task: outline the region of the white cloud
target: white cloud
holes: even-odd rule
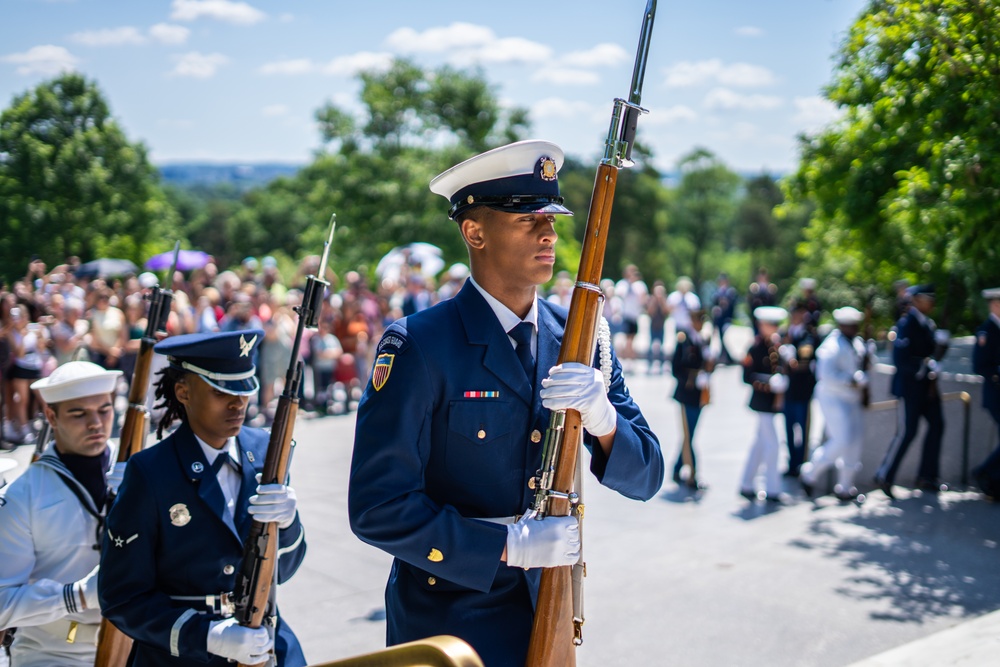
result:
[[[174,20],[187,21],[193,21],[202,18],[209,18],[235,24],[248,25],[260,22],[266,18],[265,13],[244,2],[238,2],[231,0],[173,0],[170,18]]]
[[[53,75],[65,70],[71,70],[75,68],[79,60],[63,47],[52,45],[41,45],[33,47],[26,52],[14,53],[0,57],[0,61],[17,65],[17,74],[24,75],[40,74],[46,76]]]
[[[526,62],[540,62],[550,59],[552,55],[552,47],[520,37],[499,38],[493,30],[487,27],[468,23],[457,22],[444,27],[436,27],[420,32],[408,27],[395,30],[385,40],[386,47],[402,53],[448,53],[450,62],[463,65],[473,62],[503,63]]]
[[[185,42],[190,34],[191,30],[183,26],[165,23],[159,23],[152,26],[149,30],[149,34],[152,39],[164,44],[181,44]]]
[[[737,27],[734,31],[737,35],[749,37],[759,37],[763,36],[764,32],[761,28],[755,26],[751,26],[743,26]]]
[[[230,59],[220,53],[202,54],[198,52],[190,52],[185,54],[174,56],[173,60],[177,63],[175,67],[168,75],[198,78],[210,78],[215,75],[218,68],[228,63]]]
[[[783,102],[780,97],[767,95],[738,93],[726,88],[715,88],[706,95],[703,103],[706,108],[712,109],[735,110],[755,110],[772,109],[782,106]]]
[[[820,96],[794,98],[793,102],[796,112],[791,120],[801,129],[808,132],[817,131],[840,117],[842,113],[832,102]]]
[[[115,28],[110,28],[77,32],[70,35],[70,40],[79,44],[92,47],[131,45],[137,45],[145,43],[146,39],[136,26],[122,26]]]
[[[464,54],[456,54],[453,60],[462,63],[467,56],[477,61],[499,63],[524,62],[529,63],[548,60],[552,54],[552,49],[548,46],[519,37],[512,37],[499,39],[481,46]]]
[[[748,87],[766,86],[776,83],[776,78],[772,72],[766,68],[746,63],[724,64],[719,58],[695,62],[683,61],[666,69],[666,82],[667,86],[684,87],[715,83],[729,86]]]
[[[388,70],[392,62],[392,54],[383,52],[369,52],[365,51],[335,58],[322,67],[322,73],[333,76],[352,76],[361,71],[383,71]]]
[[[315,70],[316,66],[309,58],[301,58],[299,59],[287,59],[266,63],[259,68],[258,73],[266,75],[284,75],[288,76],[306,74]]]
[[[654,109],[640,121],[640,124],[659,125],[672,125],[680,122],[697,120],[699,116],[696,111],[685,105],[675,105],[664,109]]]
[[[587,50],[571,52],[566,54],[560,58],[560,63],[567,66],[586,68],[602,66],[611,66],[628,61],[630,57],[627,51],[619,45],[612,43],[601,43]]]
[[[570,67],[553,66],[551,67],[545,67],[537,71],[532,75],[531,80],[535,82],[550,83],[558,85],[591,85],[599,82],[599,76],[593,72],[583,69],[578,69]]]
[[[288,106],[283,104],[272,104],[274,105],[269,105],[262,108],[261,113],[266,117],[277,117],[287,115],[290,110]]]
[[[580,100],[568,100],[556,97],[550,97],[536,101],[529,110],[533,119],[582,119],[590,121],[598,112],[597,108],[591,103]],[[606,108],[603,115],[607,117]]]

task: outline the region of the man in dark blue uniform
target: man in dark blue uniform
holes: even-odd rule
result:
[[[702,409],[708,403],[710,375],[713,364],[710,342],[701,335],[704,314],[701,310],[690,311],[691,323],[688,329],[677,333],[675,349],[672,361],[672,373],[677,382],[673,397],[681,405],[682,431],[681,448],[673,468],[672,479],[678,485],[683,483],[690,489],[699,490],[705,488],[697,479],[696,457],[693,447],[693,439]],[[688,466],[688,477],[682,481],[681,471]]]
[[[118,495],[107,520],[98,586],[102,613],[135,641],[131,666],[203,664],[225,666],[228,660],[249,664],[265,662],[272,647],[279,667],[306,665],[297,639],[281,618],[277,619],[275,636],[265,627],[253,629],[238,625],[227,602],[241,564],[244,543],[254,520],[279,524],[278,583],[284,582],[295,573],[305,554],[304,532],[297,515],[295,493],[287,484],[259,484],[270,436],[262,430],[243,427],[249,397],[259,389],[251,354],[264,335],[259,329],[223,333],[181,335],[161,341],[154,349],[170,359],[156,386],[156,396],[167,410],[158,434],[179,417],[180,427],[160,443],[131,457]]]
[[[942,358],[947,347],[947,332],[938,330],[930,315],[935,303],[934,285],[917,285],[907,289],[912,302],[907,311],[890,333],[890,339],[893,343],[893,359],[896,371],[892,381],[892,393],[900,399],[903,405],[901,426],[876,474],[875,483],[888,497],[894,498],[892,488],[898,468],[910,444],[915,437],[921,416],[927,420],[928,428],[924,440],[921,461],[915,487],[931,493],[939,490],[939,460],[944,424],[941,400],[937,385],[938,361]]]
[[[996,423],[1000,427],[1000,288],[982,290],[982,296],[988,301],[990,313],[989,317],[976,332],[976,345],[973,351],[973,363],[974,371],[983,376],[983,406],[989,413]],[[985,494],[994,499],[1000,499],[1000,445],[983,462],[972,471],[978,485]]]
[[[738,292],[731,284],[728,274],[720,273],[718,280],[718,286],[712,297],[712,316],[713,328],[719,337],[720,345],[720,352],[718,358],[720,364],[733,364],[733,359],[725,345],[724,335],[730,326],[735,315],[735,308],[738,297]]]
[[[819,344],[811,324],[811,315],[805,302],[798,302],[791,308],[790,323],[782,338],[781,357],[790,384],[784,396],[783,412],[785,420],[786,440],[789,458],[786,476],[797,477],[808,452],[810,421],[810,408],[816,383],[815,366],[815,351]]]
[[[432,180],[431,190],[446,197],[470,254],[471,277],[455,297],[389,326],[379,343],[372,375],[359,407],[349,493],[351,527],[362,540],[395,555],[386,590],[387,638],[389,645],[447,633],[468,641],[491,667],[523,666],[530,636],[541,568],[576,564],[580,549],[578,525],[575,517],[532,518],[530,481],[540,465],[543,436],[553,409],[579,410],[591,456],[591,472],[605,485],[633,499],[650,499],[662,484],[663,461],[657,440],[626,388],[619,361],[602,345],[611,387],[606,389],[602,371],[579,363],[556,365],[567,311],[536,296],[536,287],[551,279],[555,257],[554,214],[569,214],[558,193],[557,171],[563,160],[562,150],[547,141],[525,141],[501,147],[467,160]]]

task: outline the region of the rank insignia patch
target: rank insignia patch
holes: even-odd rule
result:
[[[372,377],[373,386],[377,392],[384,387],[391,371],[392,366],[395,355],[383,353],[378,356],[375,362]]]

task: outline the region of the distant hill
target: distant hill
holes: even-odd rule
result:
[[[292,176],[305,165],[281,163],[235,163],[231,164],[209,163],[171,163],[157,165],[164,183],[181,187],[231,185],[241,192],[263,185],[281,176]]]

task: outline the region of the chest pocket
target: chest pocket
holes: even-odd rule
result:
[[[512,415],[511,403],[504,401],[477,400],[473,401],[455,401],[450,405],[448,420],[448,438],[446,456],[446,464],[449,474],[475,480],[478,486],[485,486],[494,483],[507,483],[516,471],[512,470],[511,434],[516,416]]]

